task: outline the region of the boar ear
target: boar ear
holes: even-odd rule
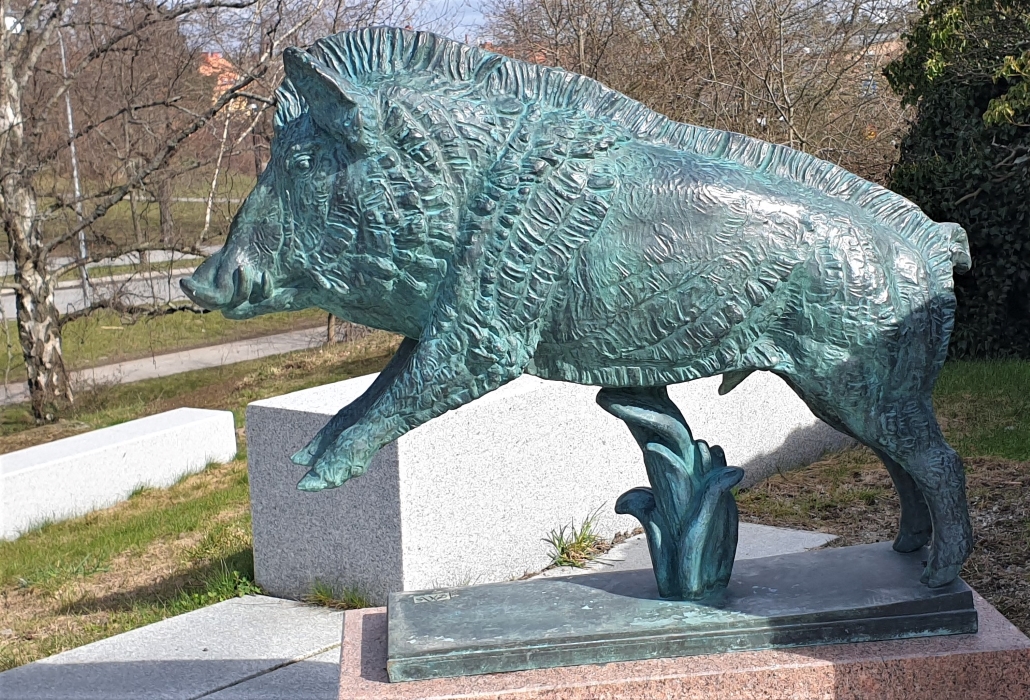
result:
[[[339,76],[334,76],[332,71],[304,50],[294,47],[285,49],[283,56],[286,77],[291,81],[298,94],[303,97],[308,106],[310,116],[317,125],[343,141],[356,145],[360,143],[360,111],[356,99],[348,94],[348,90]]]

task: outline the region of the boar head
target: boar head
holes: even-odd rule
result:
[[[284,54],[286,78],[277,95],[279,101],[270,161],[234,218],[224,247],[205,261],[181,286],[189,298],[204,308],[222,311],[228,318],[243,319],[261,314],[316,306],[352,321],[417,337],[427,318],[431,301],[446,265],[424,265],[418,279],[399,267],[389,229],[405,216],[382,171],[383,150],[376,137],[378,113],[373,95],[301,49],[288,49]]]

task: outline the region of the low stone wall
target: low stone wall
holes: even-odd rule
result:
[[[13,539],[26,530],[43,522],[71,518],[125,500],[138,486],[162,487],[171,485],[184,474],[201,470],[209,463],[230,461],[237,450],[232,412],[189,408],[174,410],[14,452],[0,456],[0,539]]]
[[[382,602],[388,592],[506,580],[549,564],[546,536],[557,527],[581,522],[596,510],[596,529],[605,537],[637,527],[635,519],[613,513],[614,501],[627,489],[648,484],[640,453],[626,426],[595,404],[597,388],[547,381],[527,376],[412,431],[381,450],[366,474],[338,488],[317,493],[298,492],[295,486],[306,470],[289,462],[289,455],[305,445],[334,413],[362,393],[375,377],[367,376],[256,402],[248,406],[247,425],[256,579],[270,595],[300,599],[316,582],[356,588]],[[777,471],[812,462],[828,450],[846,445],[849,440],[819,421],[777,376],[757,372],[726,397],[717,396],[719,377],[669,388],[697,438],[723,446],[730,464],[745,468],[747,485]]]

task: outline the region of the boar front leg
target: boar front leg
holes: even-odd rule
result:
[[[336,441],[342,432],[356,423],[384,393],[401,371],[408,363],[418,343],[415,339],[405,338],[389,363],[380,373],[371,386],[359,397],[339,411],[317,434],[306,446],[291,457],[293,463],[303,466],[312,467],[319,456]]]
[[[497,328],[481,328],[455,320],[451,310],[449,321],[431,324],[407,360],[398,369],[383,391],[353,424],[340,432],[331,444],[303,451],[312,468],[297,485],[300,490],[317,491],[342,485],[349,479],[362,474],[377,451],[410,430],[450,410],[465,404],[521,375],[530,360],[538,334],[527,328],[515,333]]]

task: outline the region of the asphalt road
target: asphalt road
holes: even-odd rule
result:
[[[140,274],[130,276],[124,275],[94,281],[94,292],[98,298],[108,298],[114,295],[120,295],[128,303],[139,304],[165,303],[187,299],[179,286],[179,280],[192,274],[191,268],[162,273],[154,273],[148,276]],[[57,305],[62,314],[81,309],[84,305],[81,287],[77,282],[61,284],[55,295]],[[4,317],[8,320],[15,319],[15,298],[12,290],[5,289],[0,297]]]

